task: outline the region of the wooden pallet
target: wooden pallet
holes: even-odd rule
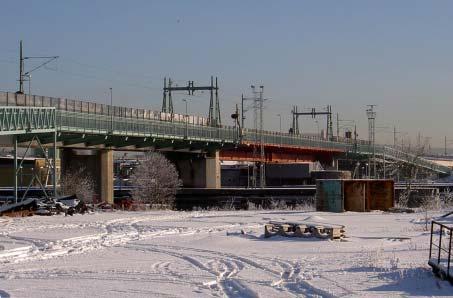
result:
[[[265,225],[265,238],[268,238],[277,235],[288,237],[302,237],[306,238],[311,237],[315,237],[323,239],[341,239],[345,237],[345,227],[341,225],[320,223],[318,222],[302,222],[298,223],[284,222],[274,222],[272,221]]]

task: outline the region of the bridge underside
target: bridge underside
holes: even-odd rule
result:
[[[185,187],[214,188],[220,188],[220,170],[219,149],[233,147],[233,144],[223,144],[192,140],[178,139],[172,140],[157,138],[129,137],[114,135],[75,134],[60,132],[57,137],[57,147],[61,149],[61,172],[83,167],[94,180],[96,187],[96,192],[100,194],[100,200],[113,204],[114,172],[113,166],[114,160],[113,151],[136,151],[140,152],[153,151],[163,152],[176,166]],[[39,141],[44,145],[53,143],[53,134],[42,134]],[[18,142],[24,144],[32,140],[29,135],[20,135]]]
[[[85,167],[88,173],[92,175],[95,181],[102,200],[112,203],[113,196],[112,192],[114,179],[113,168],[113,151],[159,151],[165,154],[176,166],[185,187],[210,188],[220,188],[220,161],[260,161],[259,146],[247,143],[237,146],[227,143],[223,144],[211,142],[181,139],[172,139],[137,137],[131,136],[91,134],[59,132],[57,136],[57,145],[62,151],[62,172],[77,167]],[[265,144],[265,157],[267,163],[293,163],[318,161],[327,166],[331,166],[335,158],[343,153],[342,151],[323,148],[298,147],[285,145],[279,145]],[[42,144],[49,144],[53,142],[53,136],[43,134],[40,140]],[[25,142],[29,140],[27,135],[22,135],[19,141]]]
[[[221,144],[210,142],[191,140],[189,141],[182,138],[172,140],[161,138],[127,137],[126,136],[112,135],[76,134],[66,133],[58,133],[57,138],[57,147],[62,148],[91,149],[110,149],[120,151],[176,151],[196,153],[208,152],[216,149],[232,147],[232,144]],[[49,144],[53,142],[53,135],[49,134],[43,134],[40,139],[42,144]],[[31,140],[31,137],[27,135],[20,135],[18,142],[26,142]]]

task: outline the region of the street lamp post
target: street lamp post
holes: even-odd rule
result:
[[[30,99],[31,97],[31,74],[29,73],[27,74],[28,80],[28,90],[29,88],[28,92]]]
[[[113,135],[113,96],[112,87],[109,88],[110,92],[110,111],[111,124],[110,126],[111,132]]]
[[[277,114],[277,115],[279,118],[279,126],[280,142],[280,146],[282,146],[282,119],[281,114]]]
[[[186,120],[185,118],[186,130],[186,138],[188,138],[188,124],[189,120],[188,109],[188,99],[182,99],[183,102],[185,102],[185,116]]]

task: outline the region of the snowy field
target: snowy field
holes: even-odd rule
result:
[[[18,218],[0,218],[0,297],[234,297],[381,297],[404,296],[453,296],[453,285],[434,278],[428,265],[429,233],[424,231],[423,214],[355,213],[348,212],[343,214],[296,211],[263,211],[169,212],[106,212],[67,217],[63,216]],[[283,221],[300,221],[306,218],[345,225],[348,238],[342,242],[311,238],[299,239],[276,236],[268,239],[263,238],[264,224],[270,220]]]

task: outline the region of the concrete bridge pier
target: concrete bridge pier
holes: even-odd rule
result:
[[[63,148],[62,151],[61,158],[62,176],[67,171],[76,170],[80,168],[85,169],[86,174],[92,177],[95,187],[95,191],[100,197],[101,201],[113,204],[114,192],[114,169],[113,150],[109,149],[94,150],[88,149],[83,149]]]
[[[217,150],[204,154],[200,154],[176,152],[169,152],[166,154],[167,158],[174,163],[178,171],[184,187],[195,188],[221,188],[221,177],[220,164],[219,151]]]
[[[206,174],[205,175],[205,187],[208,188],[221,188],[221,168],[219,154],[219,150],[217,150],[206,156],[205,161]]]
[[[111,204],[115,203],[114,202],[114,167],[113,150],[109,149],[100,150],[100,180],[100,199],[104,202]]]

